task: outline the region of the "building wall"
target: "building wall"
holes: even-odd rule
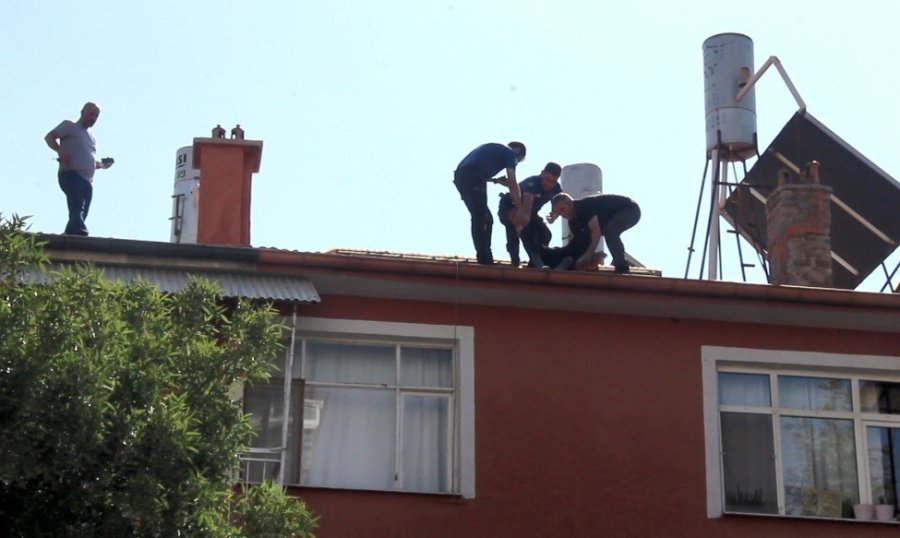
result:
[[[900,335],[700,321],[560,312],[326,296],[321,304],[302,308],[300,315],[349,319],[467,325],[475,327],[476,435],[476,498],[470,501],[448,496],[300,488],[295,490],[321,518],[318,537],[563,536],[784,536],[815,535],[819,537],[896,535],[896,525],[730,515],[717,519],[707,519],[701,374],[701,345],[899,356]]]

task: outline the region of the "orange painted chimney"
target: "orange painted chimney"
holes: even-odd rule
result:
[[[250,246],[251,175],[259,171],[263,141],[217,138],[193,138],[193,168],[200,170],[200,191],[197,221],[197,243]]]

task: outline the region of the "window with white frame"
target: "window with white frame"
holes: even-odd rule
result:
[[[852,518],[854,503],[897,504],[900,493],[900,358],[703,347],[704,412],[706,428],[708,513],[713,518],[725,512],[843,518]]]
[[[260,410],[275,409],[278,421],[269,420],[268,440],[255,442],[254,451],[279,450],[282,438],[274,433],[279,427],[284,429],[284,483],[318,487],[435,493],[452,493],[474,497],[473,334],[470,327],[301,318],[298,322],[291,360],[292,382],[302,381],[302,396],[290,395],[292,409],[299,409],[302,400],[302,420],[295,420],[298,410],[288,415],[289,428],[283,428],[283,402],[284,376],[279,374],[268,383],[269,390],[256,390],[257,400],[252,407]],[[250,417],[254,425],[260,424],[258,441],[267,433],[260,418]],[[254,392],[245,391],[246,402]]]

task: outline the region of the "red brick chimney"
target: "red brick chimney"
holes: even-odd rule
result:
[[[766,202],[770,283],[774,285],[791,285],[813,287],[833,287],[833,277],[830,236],[831,220],[831,200],[832,188],[820,184],[818,174],[818,162],[812,161],[796,180],[786,169],[779,172],[779,185],[772,193]]]
[[[217,138],[193,138],[193,168],[200,170],[200,191],[197,221],[197,243],[250,246],[251,175],[259,171],[263,141]]]

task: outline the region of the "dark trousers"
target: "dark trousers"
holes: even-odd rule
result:
[[[627,269],[629,265],[625,258],[625,249],[620,237],[621,233],[634,226],[641,219],[641,212],[638,205],[634,203],[616,212],[606,224],[602,226],[602,233],[605,240],[612,259],[612,264],[615,269],[620,272]]]
[[[486,180],[474,178],[461,174],[457,171],[455,175],[454,183],[471,217],[471,234],[476,253],[476,257],[479,264],[490,265],[494,263],[491,247],[491,239],[493,220],[487,204],[487,193]]]
[[[591,243],[591,239],[590,234],[581,233],[573,236],[567,244],[561,247],[541,247],[541,253],[543,261],[547,266],[552,268],[556,267],[567,257],[571,258],[573,263],[588,249]]]
[[[640,220],[641,214],[638,204],[632,204],[616,212],[601,228],[602,235],[605,239],[608,249],[612,258],[612,264],[617,272],[628,272],[629,265],[625,258],[625,249],[620,236],[623,232],[632,227]],[[544,262],[551,267],[555,267],[566,257],[570,257],[576,262],[592,244],[589,230],[585,229],[575,234],[568,244],[562,247],[542,249]]]
[[[509,218],[512,206],[501,204],[498,211],[499,220],[506,227],[506,247],[513,265],[519,265],[520,261],[519,252],[520,254],[519,243],[520,239],[531,261],[541,257],[541,248],[547,246],[552,238],[552,233],[540,216],[533,215],[529,222],[520,232],[516,231],[515,227]]]
[[[67,199],[68,219],[64,234],[87,236],[88,231],[84,222],[88,214],[92,197],[92,184],[75,171],[59,171],[58,176],[58,182]]]

